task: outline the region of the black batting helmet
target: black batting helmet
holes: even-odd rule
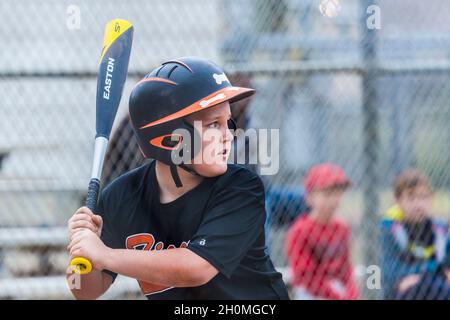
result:
[[[176,171],[171,152],[176,151],[177,154],[190,153],[191,160],[197,152],[189,145],[185,144],[182,136],[173,133],[178,129],[185,129],[190,133],[192,138],[196,133],[192,125],[186,122],[184,118],[191,114],[227,101],[231,103],[250,96],[255,93],[253,89],[232,86],[223,70],[212,62],[201,58],[187,57],[165,62],[136,84],[131,93],[129,103],[129,113],[141,151],[146,158],[153,158],[171,166],[172,172]],[[174,179],[178,186],[177,181],[178,177],[174,175]],[[181,165],[182,168],[189,170],[186,166]]]

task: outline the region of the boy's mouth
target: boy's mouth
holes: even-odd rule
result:
[[[221,157],[222,161],[227,161],[228,159],[228,149],[223,149],[219,154],[218,153],[219,157]]]
[[[228,151],[228,149],[227,148],[223,148],[225,149],[221,149],[223,150],[219,152],[218,155],[223,155],[223,156],[227,155]]]

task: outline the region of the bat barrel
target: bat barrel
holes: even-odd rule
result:
[[[97,137],[104,137],[108,140],[121,98],[124,85],[127,73],[133,35],[133,26],[126,20],[117,19],[108,23],[106,27],[103,49],[101,57],[97,82],[96,115],[96,127]]]

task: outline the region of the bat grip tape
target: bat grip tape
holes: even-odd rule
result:
[[[89,183],[87,195],[86,200],[86,205],[91,211],[95,212],[100,188],[100,183],[99,179],[95,178],[92,178]]]

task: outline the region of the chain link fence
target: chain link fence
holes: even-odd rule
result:
[[[68,264],[66,225],[68,218],[84,203],[93,153],[96,75],[104,26],[108,20],[118,17],[130,20],[136,29],[126,85],[114,127],[103,175],[106,184],[119,175],[143,163],[127,118],[127,104],[131,88],[144,75],[165,60],[182,56],[202,56],[223,65],[233,84],[251,86],[257,90],[257,96],[234,107],[233,114],[241,128],[279,129],[279,144],[273,140],[279,160],[276,174],[261,176],[266,186],[267,228],[267,245],[276,266],[282,272],[294,298],[300,298],[286,254],[286,233],[296,220],[308,211],[302,182],[306,172],[314,164],[328,162],[340,165],[353,183],[337,213],[350,229],[349,249],[354,281],[360,298],[385,299],[383,272],[403,266],[397,258],[386,261],[381,222],[385,213],[394,203],[392,184],[395,177],[408,167],[417,168],[430,177],[434,190],[432,216],[448,223],[450,216],[450,59],[450,22],[447,18],[450,4],[443,0],[404,0],[398,1],[324,0],[196,0],[146,1],[142,0],[97,2],[87,1],[22,0],[0,2],[1,34],[3,41],[0,63],[0,293],[0,299],[71,298],[64,276]],[[137,283],[132,279],[120,277],[104,298],[142,298]],[[311,288],[312,282],[304,286],[304,297],[322,297],[322,288]],[[441,293],[425,288],[412,298],[437,299]],[[308,270],[304,277],[315,278],[319,270]],[[441,263],[445,275],[450,276],[448,263]],[[260,163],[251,167],[259,172]],[[259,150],[247,148],[253,155]],[[411,274],[425,274],[422,269]]]

